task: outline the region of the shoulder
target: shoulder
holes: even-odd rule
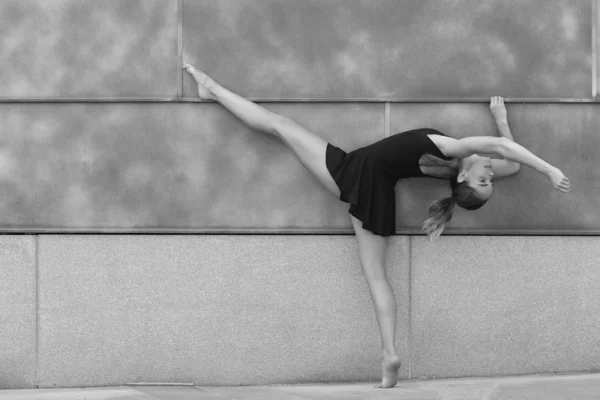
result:
[[[511,160],[503,159],[491,159],[492,167],[493,172],[494,170],[495,179],[499,179],[513,175],[520,171],[520,164]]]
[[[458,140],[445,135],[440,132],[434,130],[431,132],[427,133],[427,137],[430,139],[440,152],[442,156],[447,157],[445,158],[450,158],[454,157],[451,152],[452,144]]]
[[[440,149],[448,143],[456,142],[457,139],[449,137],[443,134],[439,133],[431,132],[433,133],[427,133],[427,135],[436,146],[438,146]]]

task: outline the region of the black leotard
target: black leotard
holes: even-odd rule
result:
[[[340,200],[350,203],[349,213],[363,222],[363,228],[382,236],[389,236],[394,234],[396,217],[395,185],[398,180],[404,178],[425,176],[419,166],[419,160],[423,154],[431,154],[444,159],[450,159],[443,155],[439,149],[427,135],[432,134],[445,135],[437,130],[426,128],[422,128],[399,133],[348,153],[328,143],[326,153],[326,166],[341,191]]]

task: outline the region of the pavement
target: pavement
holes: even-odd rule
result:
[[[140,384],[125,386],[84,388],[0,390],[0,400],[168,400],[299,400],[342,399],[346,400],[365,399],[385,400],[389,399],[400,400],[555,400],[600,400],[600,374],[540,375],[509,377],[444,379],[426,380],[410,380],[400,381],[396,387],[391,389],[376,389],[373,382],[363,383],[310,384],[224,387],[184,385],[171,386],[171,385]]]

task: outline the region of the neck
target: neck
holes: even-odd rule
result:
[[[472,155],[464,158],[459,159],[458,162],[457,166],[460,170],[464,170],[468,169],[473,162],[477,159],[479,158],[479,156],[475,154]]]

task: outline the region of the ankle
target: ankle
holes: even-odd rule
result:
[[[395,358],[397,357],[397,353],[396,355],[395,350],[384,350],[383,353],[383,357],[387,359],[391,358]]]
[[[205,86],[209,92],[210,92],[213,97],[218,98],[221,93],[223,92],[224,88],[220,85],[217,83],[213,81],[210,85],[206,86]]]

